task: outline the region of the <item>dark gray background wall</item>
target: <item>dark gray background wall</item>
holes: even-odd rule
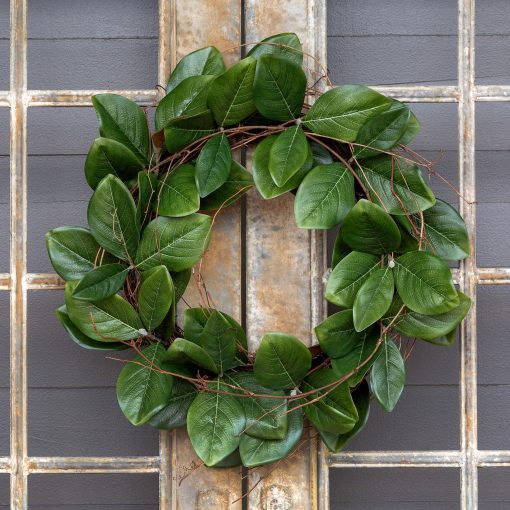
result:
[[[53,317],[53,310],[63,299],[60,291],[30,291],[28,305],[29,455],[157,455],[158,443],[154,429],[131,427],[116,408],[114,387],[118,365],[100,354],[83,351],[70,342]],[[153,88],[157,71],[157,0],[29,0],[28,87],[33,89]],[[453,0],[328,0],[328,66],[335,83],[395,84],[420,83],[455,84],[457,72],[457,2]],[[29,211],[28,268],[30,272],[50,272],[42,237],[49,228],[62,224],[83,224],[90,191],[82,178],[84,157],[97,130],[94,112],[88,108],[34,108],[29,111],[29,164],[28,197]],[[407,388],[397,409],[389,415],[374,407],[366,430],[348,446],[353,450],[410,450],[455,449],[459,448],[458,348],[445,349],[418,343],[408,366]],[[459,508],[459,473],[454,469],[339,469],[331,471],[331,509],[354,510],[447,510]],[[510,237],[508,230],[510,175],[508,171],[510,104],[485,103],[477,105],[478,266],[510,266]],[[479,447],[486,449],[510,448],[510,379],[507,368],[510,355],[509,325],[510,287],[481,287],[478,292],[479,376]],[[156,475],[34,475],[29,478],[30,509],[86,510],[157,509],[158,496]],[[477,0],[477,79],[479,83],[510,83],[510,2],[503,0]],[[438,170],[456,186],[458,133],[456,104],[412,104],[424,127],[414,147],[433,160],[443,151]],[[0,108],[0,273],[9,270],[8,170],[9,164],[8,111]],[[8,427],[8,294],[0,291],[0,456],[9,454]],[[480,510],[501,510],[510,506],[510,469],[480,471]],[[8,50],[8,0],[0,0],[0,90],[9,87]],[[0,474],[0,509],[8,508],[8,476]],[[456,195],[435,181],[431,181],[438,195],[457,204]]]

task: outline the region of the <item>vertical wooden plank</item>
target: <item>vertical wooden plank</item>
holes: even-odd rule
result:
[[[323,236],[295,227],[293,208],[294,197],[289,194],[266,202],[256,192],[248,196],[246,221],[247,323],[249,340],[251,351],[256,349],[263,334],[268,331],[280,331],[294,335],[308,345],[312,343],[312,325],[320,315],[321,291],[317,284],[323,263],[322,250],[324,240]],[[250,509],[262,509],[283,508],[290,510],[305,510],[317,508],[317,450],[315,440],[304,434],[302,439],[309,440],[288,459],[275,466],[253,470],[249,479],[250,489],[248,504]],[[326,38],[325,31],[317,34],[316,25],[323,15],[323,2],[308,0],[245,0],[245,30],[247,42],[255,42],[275,33],[293,31],[299,35],[304,47],[304,51],[322,59],[324,45],[316,42]],[[315,61],[305,56],[304,65],[313,71],[316,66]],[[316,248],[320,248],[321,255],[317,256]]]
[[[207,509],[228,510],[240,510],[242,506],[240,499],[242,494],[242,473],[240,468],[226,469],[214,469],[199,467],[202,463],[193,450],[185,430],[177,430],[174,436],[173,453],[173,462],[174,510],[203,510]],[[203,46],[214,45],[221,50],[229,49],[241,43],[241,0],[219,0],[205,2],[201,0],[174,0],[174,35],[173,60],[174,64],[184,55]],[[203,278],[216,307],[241,321],[241,210],[238,204],[224,210],[216,217],[210,246],[205,256],[202,268]],[[199,306],[200,300],[192,281],[184,299],[192,306]],[[227,65],[239,57],[240,49],[238,48],[224,54]]]

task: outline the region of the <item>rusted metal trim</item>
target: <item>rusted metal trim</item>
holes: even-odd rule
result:
[[[510,85],[480,85],[475,87],[475,101],[510,101]]]
[[[455,102],[459,101],[460,95],[459,90],[457,86],[439,86],[421,85],[395,86],[389,85],[387,86],[374,86],[373,88],[384,94],[406,102]]]
[[[92,106],[91,97],[96,94],[105,93],[112,93],[122,95],[142,105],[154,105],[158,97],[158,93],[156,89],[152,90],[101,90],[31,90],[27,92],[27,105],[33,107],[61,107],[84,106]]]
[[[376,451],[372,452],[344,452],[336,454],[330,454],[328,458],[328,463],[331,468],[372,468],[403,467],[458,467],[462,465],[463,458],[461,452],[457,451]]]
[[[483,450],[478,452],[477,458],[478,462],[477,463],[479,467],[510,467],[510,450]]]

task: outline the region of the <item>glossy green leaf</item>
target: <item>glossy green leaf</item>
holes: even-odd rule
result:
[[[328,301],[334,304],[348,308],[352,308],[357,293],[362,285],[368,278],[372,271],[380,267],[380,258],[372,254],[357,252],[351,252],[340,261],[334,268],[328,280],[326,287],[325,296]]]
[[[174,284],[175,296],[175,302],[177,302],[182,298],[191,278],[192,273],[191,269],[187,269],[179,272],[171,272],[171,277]]]
[[[168,122],[164,130],[165,143],[167,150],[171,153],[178,151],[198,140],[215,132],[215,126],[211,111],[209,110],[201,114],[187,118],[177,118]]]
[[[226,126],[233,125],[238,123],[256,111],[255,104],[253,100],[253,85],[257,61],[251,57],[247,57],[234,65],[214,80],[211,84],[208,99],[208,105],[213,114],[215,120],[219,126]]]
[[[288,429],[284,438],[277,440],[270,440],[258,438],[245,434],[241,437],[240,448],[240,452],[243,465],[248,468],[251,468],[274,462],[286,457],[291,454],[298,444],[303,432],[303,413],[301,409],[295,409],[287,414],[288,418]]]
[[[405,305],[413,311],[427,315],[433,315],[446,312],[459,305],[460,301],[453,283],[450,269],[447,264],[437,257],[425,252],[416,251],[407,253],[396,259],[395,274],[395,283],[397,291]]]
[[[362,125],[371,117],[390,108],[392,100],[367,87],[360,85],[343,85],[329,90],[317,99],[304,118],[303,123],[307,128],[317,134],[335,138],[348,142],[355,140]]]
[[[333,248],[332,256],[331,261],[331,267],[333,268],[347,255],[353,251],[345,242],[342,237],[342,230],[340,229],[337,234]]]
[[[71,320],[67,312],[67,308],[64,304],[56,310],[56,314],[57,318],[73,341],[81,347],[89,350],[108,351],[117,351],[124,350],[128,348],[126,344],[119,342],[107,342],[94,340],[83,334]]]
[[[187,216],[199,210],[200,204],[200,199],[195,180],[195,168],[190,164],[184,164],[168,172],[160,179],[159,188],[159,193],[153,207],[160,215],[174,217],[178,217]]]
[[[127,341],[141,336],[146,333],[135,309],[125,300],[120,296],[116,294],[101,301],[95,302],[84,301],[72,298],[72,293],[78,282],[67,282],[66,287],[66,296],[65,300],[68,314],[71,320],[81,332],[94,340],[108,342]]]
[[[301,42],[295,33],[281,33],[265,38],[258,44],[251,48],[247,55],[256,59],[269,54],[284,58],[301,65],[303,61],[303,54]]]
[[[405,381],[405,368],[403,359],[399,350],[393,341],[386,337],[381,345],[378,356],[372,368],[370,381],[372,390],[376,398],[381,405],[387,412],[391,412],[394,408],[400,397],[404,387]]]
[[[232,155],[230,145],[226,134],[223,132],[208,140],[202,149],[196,163],[196,170],[195,174],[196,184],[201,198],[208,196],[222,186],[227,179],[230,173],[232,165]]]
[[[243,408],[238,398],[227,395],[221,395],[217,392],[225,389],[218,379],[208,384],[210,391],[199,393],[189,408],[187,419],[187,431],[194,449],[207,466],[212,466],[222,460],[238,448],[241,434],[245,427],[246,421]]]
[[[73,291],[73,298],[88,301],[99,301],[109,297],[117,293],[123,286],[130,268],[118,263],[114,263],[96,267],[85,275],[79,282]]]
[[[184,337],[188,340],[200,345],[201,336],[204,328],[212,312],[211,309],[200,307],[189,308],[184,311]]]
[[[177,64],[175,68],[172,72],[168,81],[167,88],[167,92],[171,92],[174,89],[184,80],[192,76],[207,75],[219,75],[225,71],[225,65],[221,54],[218,49],[213,46],[209,46],[192,52],[183,57]]]
[[[459,328],[456,328],[447,334],[427,341],[435,345],[448,347],[452,346],[455,342],[457,338],[457,329]]]
[[[300,113],[303,106],[307,80],[304,71],[300,65],[284,58],[273,55],[263,55],[258,59],[253,87],[253,96],[257,110],[265,117],[269,119],[284,121],[296,118]]]
[[[266,333],[262,339],[256,355],[253,371],[258,382],[266,387],[276,389],[291,389],[297,387],[311,367],[311,362],[312,358],[310,352],[306,346],[295,337],[282,333]]]
[[[398,144],[406,145],[410,143],[417,135],[421,131],[421,127],[420,123],[415,115],[412,112],[407,124],[406,128],[401,138],[399,139]]]
[[[150,140],[146,117],[143,110],[134,102],[122,96],[114,94],[98,94],[91,97],[98,118],[100,127],[100,133],[102,137],[116,140],[125,146],[144,164],[148,163],[150,156]]]
[[[323,146],[316,142],[311,142],[310,145],[313,154],[314,166],[325,165],[330,164],[334,162],[333,158],[328,150]]]
[[[176,298],[175,286],[174,284],[172,290],[171,305],[169,311],[163,319],[160,325],[155,329],[155,335],[159,338],[167,342],[173,339],[176,328],[177,301]]]
[[[184,365],[191,364],[215,373],[219,372],[218,368],[214,360],[207,352],[207,351],[195,343],[182,338],[177,338],[171,344],[163,360],[180,365]]]
[[[138,298],[139,314],[144,325],[148,331],[154,331],[161,323],[169,311],[172,304],[174,290],[172,280],[168,270],[164,265],[159,265],[147,271],[142,274],[142,281],[139,290]]]
[[[112,139],[104,138],[99,137],[95,139],[90,148],[85,163],[85,175],[87,182],[92,189],[95,189],[101,180],[107,175],[112,174],[124,181],[127,181],[135,176],[143,166],[135,154],[124,145]]]
[[[141,355],[137,356],[133,361],[126,364],[121,371],[118,378],[116,387],[117,397],[121,410],[132,424],[138,426],[144,424],[169,403],[171,396],[173,377],[158,371],[166,350],[159,344],[155,344],[143,350]]]
[[[394,291],[394,282],[393,271],[390,267],[385,267],[374,270],[363,284],[357,294],[354,302],[353,311],[353,318],[356,331],[362,331],[376,322],[387,312],[392,302]]]
[[[182,218],[174,218],[160,217],[150,222],[144,230],[136,256],[135,263],[140,270],[146,270],[152,267],[163,264],[171,271],[182,271],[190,268],[199,261],[208,244],[211,221],[209,216],[196,213]]]
[[[342,222],[355,203],[354,180],[350,171],[340,163],[334,163],[329,165],[323,165],[313,168],[305,177],[299,186],[294,205],[294,212],[298,228],[314,228],[327,229],[332,228]]]
[[[137,181],[138,183],[138,196],[136,208],[136,217],[139,228],[143,228],[143,227],[149,219],[152,208],[152,202],[156,195],[157,187],[157,176],[152,172],[139,172]]]
[[[269,165],[269,171],[276,185],[280,187],[285,185],[291,177],[297,173],[302,168],[306,161],[309,153],[309,149],[305,134],[300,126],[296,125],[289,128],[278,135],[270,150]]]
[[[135,255],[139,240],[139,231],[136,216],[136,206],[129,190],[121,180],[112,175],[108,175],[99,183],[90,200],[87,211],[87,218],[91,232],[97,242],[113,255],[123,260],[130,261]]]
[[[401,242],[400,232],[397,225],[390,215],[384,211],[381,207],[364,199],[360,199],[347,215],[342,226],[342,238],[353,250],[377,254],[383,254],[392,252],[397,250]]]

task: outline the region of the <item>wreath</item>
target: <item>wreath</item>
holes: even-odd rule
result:
[[[421,129],[418,120],[406,105],[359,84],[331,87],[326,72],[309,83],[303,69],[303,51],[297,35],[285,32],[256,44],[239,62],[226,69],[221,53],[214,47],[199,49],[182,58],[170,76],[165,95],[155,109],[154,134],[150,134],[146,112],[134,102],[115,94],[96,94],[92,99],[99,122],[100,137],[93,141],[85,162],[85,177],[93,192],[87,210],[88,229],[68,226],[53,229],[46,234],[47,249],[54,269],[65,281],[65,303],[55,313],[73,341],[83,348],[104,351],[135,350],[135,357],[123,366],[115,389],[121,410],[133,425],[149,424],[162,430],[185,426],[195,450],[206,466],[260,466],[286,457],[300,444],[305,416],[331,451],[337,452],[365,426],[372,397],[387,411],[393,411],[404,387],[407,338],[418,338],[444,347],[455,342],[456,328],[470,310],[470,299],[455,288],[448,262],[461,260],[469,255],[469,238],[464,222],[452,206],[436,198],[421,173],[437,174],[430,163],[406,146]],[[319,345],[308,348],[297,338],[281,332],[265,333],[256,352],[251,353],[244,330],[232,317],[208,305],[183,310],[181,325],[176,325],[176,308],[192,277],[207,299],[207,291],[199,270],[217,214],[253,188],[267,201],[288,192],[294,193],[295,222],[303,229],[339,229],[324,297],[338,309],[314,329]],[[232,157],[232,151],[255,145],[250,173]]]

